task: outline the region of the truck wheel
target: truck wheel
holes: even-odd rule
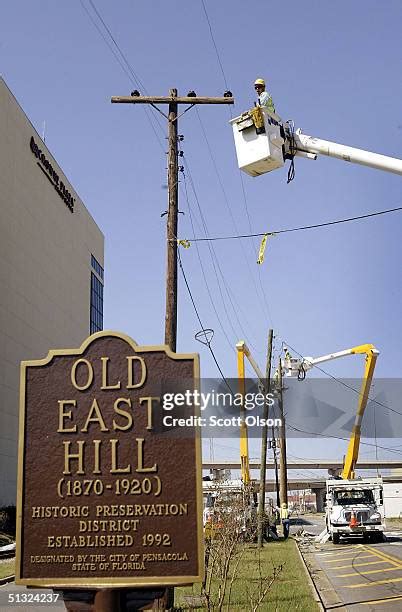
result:
[[[333,544],[339,544],[340,540],[340,536],[339,534],[334,532],[332,535],[332,540]]]
[[[376,543],[380,543],[384,541],[384,534],[381,532],[374,532],[370,535],[372,535],[372,541]]]

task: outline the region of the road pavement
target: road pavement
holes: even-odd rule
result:
[[[304,537],[301,545],[301,549],[305,557],[316,586],[321,594],[327,608],[344,606],[343,610],[356,611],[395,612],[402,609],[402,526],[395,524],[386,533],[386,541],[379,544],[366,544],[360,539],[342,539],[340,545],[333,545],[331,541],[324,544],[317,544],[313,537]],[[305,530],[310,532],[317,529],[306,524]],[[321,521],[312,521],[317,525]]]

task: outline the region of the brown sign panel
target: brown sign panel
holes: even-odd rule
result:
[[[203,575],[201,462],[199,431],[189,426],[179,440],[163,424],[164,409],[163,405],[164,389],[173,389],[181,381],[194,390],[199,376],[198,356],[174,354],[166,347],[141,347],[125,335],[112,332],[100,332],[88,338],[80,349],[51,351],[46,359],[21,363],[21,386],[16,583],[43,586],[142,586],[186,584],[201,580]],[[196,415],[195,406],[185,405],[183,414]]]

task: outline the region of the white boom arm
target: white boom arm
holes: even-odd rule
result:
[[[341,351],[322,356],[317,358],[307,357],[304,358],[302,363],[305,370],[309,370],[315,365],[343,357],[348,355],[353,354],[353,349],[349,349],[347,350]]]
[[[283,375],[286,377],[293,377],[299,375],[301,368],[305,371],[310,370],[315,365],[343,357],[348,355],[353,354],[354,350],[352,349],[345,350],[315,358],[310,357],[298,358],[291,357],[289,353],[286,354],[285,359],[282,360]]]
[[[305,371],[320,363],[341,357],[353,354],[365,354],[365,369],[358,401],[358,407],[352,432],[344,462],[342,473],[342,478],[347,480],[355,478],[355,468],[358,457],[360,443],[362,419],[369,397],[369,392],[379,351],[371,343],[354,347],[350,349],[316,358],[305,357],[305,358],[296,359],[291,356],[287,349],[285,351],[285,357],[282,361],[284,372],[286,376],[297,376],[301,381],[305,375]]]
[[[285,351],[285,357],[282,361],[283,375],[287,377],[292,377],[299,376],[302,369],[305,372],[311,369],[316,365],[350,355],[357,354],[372,354],[377,356],[379,353],[375,347],[369,343],[365,345],[361,345],[348,349],[315,358],[311,357],[305,357],[295,358],[291,356],[287,349]]]
[[[303,134],[298,129],[294,136],[297,151],[313,154],[321,154],[354,163],[402,175],[402,160],[395,158],[355,148],[324,140]]]

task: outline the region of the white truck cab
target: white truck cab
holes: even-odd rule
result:
[[[374,541],[382,541],[385,527],[384,518],[383,491],[383,483],[381,478],[368,478],[364,479],[342,480],[333,479],[326,482],[326,522],[327,530],[334,544],[339,543],[341,537],[363,536],[364,539]]]

